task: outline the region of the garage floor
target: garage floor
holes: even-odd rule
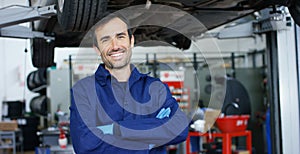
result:
[[[11,150],[0,150],[0,154],[13,154],[13,151]],[[35,154],[35,151],[24,151],[23,154]],[[16,154],[22,154],[22,153],[17,151]]]
[[[26,151],[22,154],[35,154],[35,151]],[[22,153],[18,153],[16,154],[20,154]]]

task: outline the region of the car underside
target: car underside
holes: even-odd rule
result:
[[[187,49],[190,47],[191,41],[187,35],[199,35],[205,31],[219,26],[248,15],[258,10],[268,7],[280,5],[289,7],[289,9],[297,24],[299,24],[300,15],[299,14],[299,0],[175,0],[131,0],[127,1],[119,0],[29,0],[31,6],[43,6],[56,4],[57,15],[50,18],[33,22],[33,29],[37,31],[41,31],[50,36],[55,36],[55,41],[50,43],[40,39],[33,39],[33,59],[35,67],[47,67],[53,65],[53,58],[48,58],[53,56],[54,47],[78,47],[86,33],[94,24],[102,18],[104,14],[110,13],[130,7],[140,5],[156,5],[158,4],[171,7],[187,13],[191,15],[201,22],[204,25],[205,29],[196,31],[192,31],[186,35],[183,35],[177,31],[165,27],[153,25],[143,25],[134,28],[134,34],[136,43],[151,40],[162,41],[171,44],[176,47],[182,49]],[[176,16],[176,13],[170,13],[168,17]],[[131,20],[140,20],[138,16],[136,18]],[[184,29],[185,24],[178,24],[178,26],[182,25]],[[49,57],[46,59],[41,57]]]

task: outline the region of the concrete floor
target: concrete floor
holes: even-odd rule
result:
[[[35,154],[35,151],[26,151],[22,154]],[[20,154],[22,153],[18,153],[16,154]]]
[[[13,154],[13,151],[11,149],[5,150],[1,149],[3,150],[0,150],[0,154]],[[23,154],[31,154],[35,154],[35,151],[24,151]],[[17,151],[16,154],[22,154],[21,152]]]
[[[23,154],[36,154],[35,153],[34,151],[24,151]],[[21,152],[16,153],[18,154],[22,154]]]

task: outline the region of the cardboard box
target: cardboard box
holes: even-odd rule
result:
[[[0,122],[0,130],[3,131],[14,131],[18,129],[18,126],[17,121],[12,121],[8,122]]]

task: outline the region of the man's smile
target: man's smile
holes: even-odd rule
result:
[[[110,55],[113,57],[118,57],[123,55],[125,53],[115,53]]]
[[[107,55],[111,57],[115,60],[120,60],[123,56],[125,53],[125,51],[123,50],[119,51],[117,51],[111,52]]]

